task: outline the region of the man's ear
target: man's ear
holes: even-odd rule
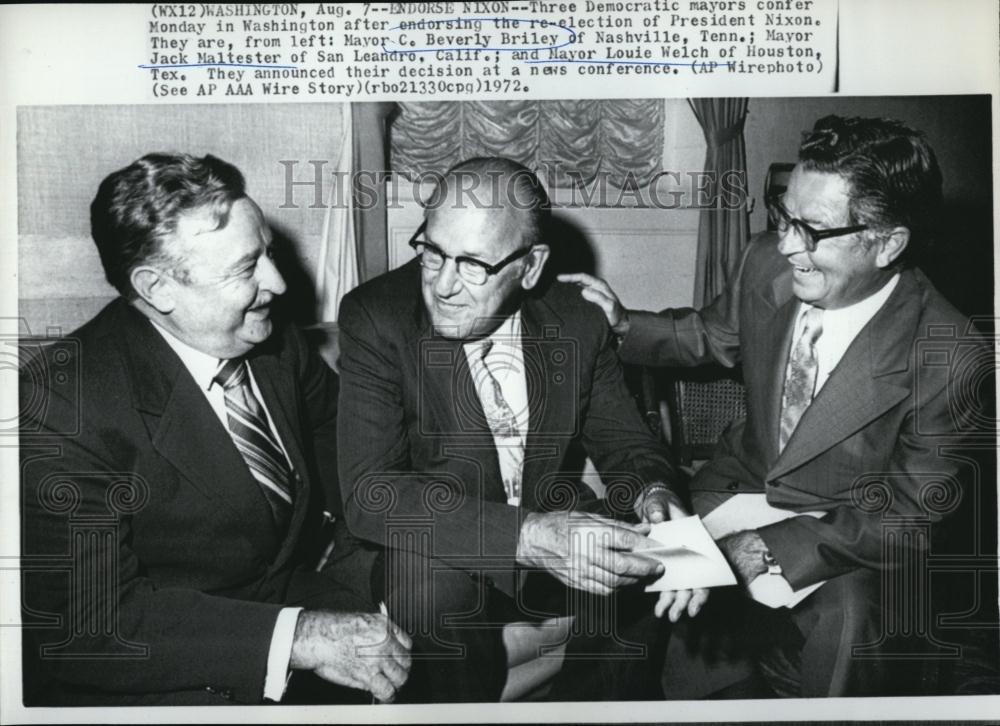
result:
[[[890,266],[903,252],[907,247],[910,237],[910,229],[900,226],[892,229],[887,235],[881,236],[878,242],[878,250],[876,258],[876,263],[880,269],[884,269]]]
[[[173,311],[176,304],[173,291],[174,280],[168,277],[164,271],[151,266],[141,266],[133,269],[129,276],[133,288],[142,300],[162,314],[166,315]]]
[[[538,282],[540,278],[550,254],[550,249],[548,245],[544,244],[535,244],[526,257],[527,262],[525,272],[521,280],[522,289],[528,290],[532,289]]]

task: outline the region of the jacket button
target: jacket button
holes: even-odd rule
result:
[[[734,481],[727,484],[727,489],[731,491],[736,491],[739,487],[739,486],[737,482]]]

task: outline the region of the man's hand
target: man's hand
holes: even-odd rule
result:
[[[634,509],[641,522],[653,524],[665,521],[669,519],[678,519],[690,516],[690,514],[685,510],[676,494],[662,483],[654,483],[646,486],[636,500]]]
[[[312,671],[325,680],[341,685],[369,691],[379,702],[392,702],[397,691],[406,681],[411,663],[410,651],[411,639],[384,615],[372,613],[339,613],[328,611],[303,611],[298,615],[289,668]]]
[[[767,571],[763,556],[768,550],[767,546],[754,529],[737,532],[722,538],[717,543],[731,565],[742,585],[746,587],[758,576]]]
[[[649,530],[648,525],[631,525],[588,513],[573,512],[529,513],[522,524],[516,560],[523,565],[543,568],[569,587],[601,595],[609,594],[619,587],[636,583],[643,579],[662,575],[663,566],[655,560],[632,553],[639,546],[651,546],[645,535]]]
[[[646,487],[636,502],[636,512],[643,522],[653,524],[671,519],[678,519],[691,516],[682,506],[677,496],[664,485],[659,483],[655,483]],[[654,609],[655,616],[660,619],[666,611],[671,622],[677,622],[686,610],[689,616],[694,617],[701,610],[710,593],[706,587],[692,590],[668,591],[661,592]]]
[[[626,309],[622,305],[618,297],[604,280],[585,273],[568,273],[558,275],[557,279],[563,282],[574,283],[582,287],[582,296],[587,300],[599,306],[604,313],[613,332],[620,336],[626,335],[629,329],[629,321]]]

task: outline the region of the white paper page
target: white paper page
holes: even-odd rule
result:
[[[701,588],[735,585],[737,581],[723,555],[702,523],[700,517],[695,516],[653,524],[649,538],[661,544],[660,548],[640,550],[642,554],[654,557],[664,564],[665,570],[663,576],[646,587],[647,592]]]

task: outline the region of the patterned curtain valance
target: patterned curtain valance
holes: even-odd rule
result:
[[[571,187],[591,183],[601,174],[615,187],[641,188],[647,186],[662,167],[664,108],[663,100],[597,100],[403,103],[391,129],[390,164],[392,170],[411,179],[430,173],[442,173],[459,161],[476,156],[507,156],[536,171],[549,187]]]

